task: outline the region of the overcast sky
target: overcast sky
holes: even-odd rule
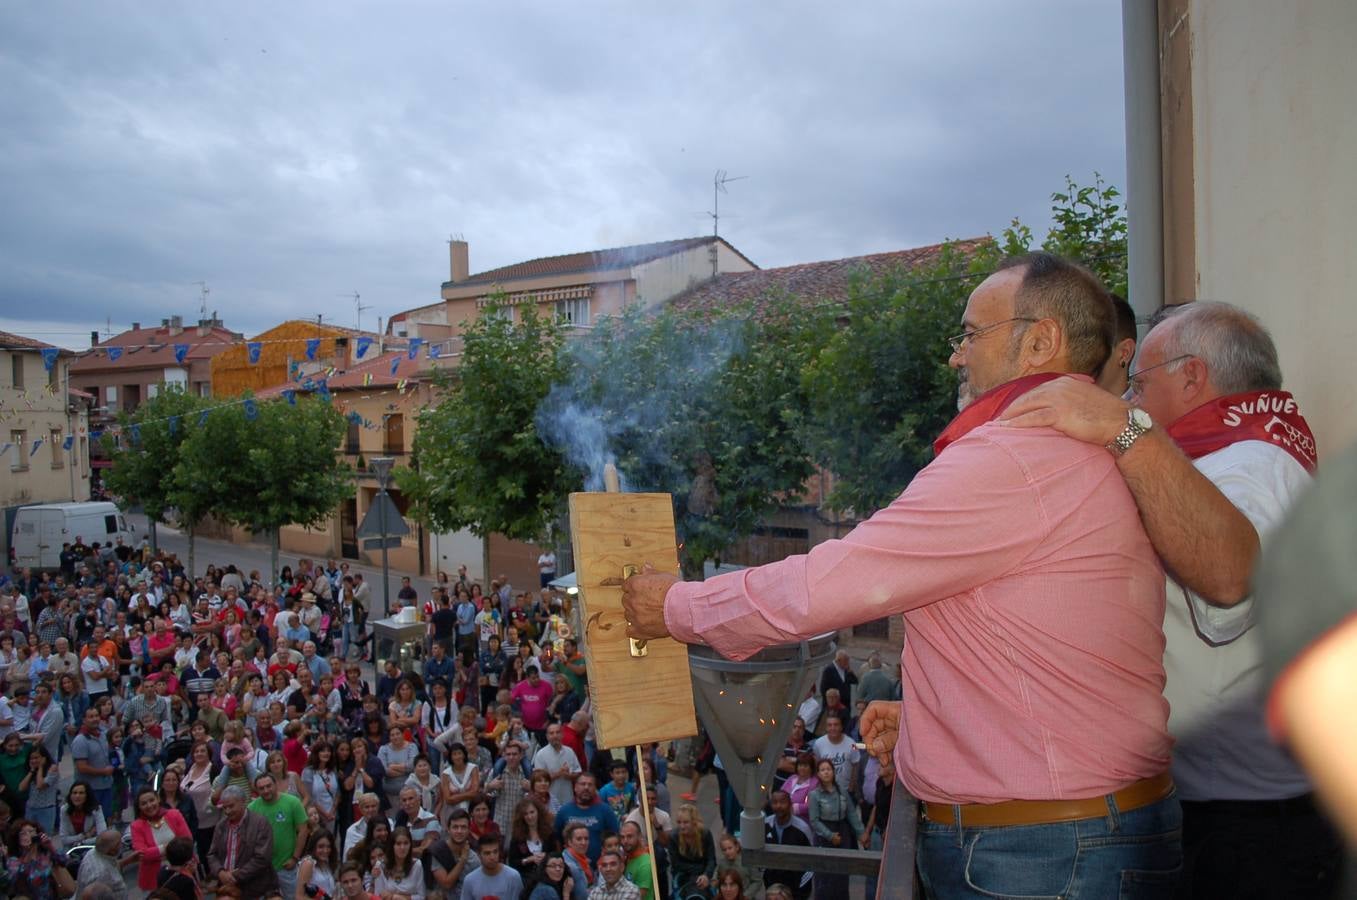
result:
[[[200,280],[229,327],[252,334],[293,316],[355,324],[354,291],[362,296],[364,328],[399,310],[435,301],[448,272],[446,239],[455,233],[469,240],[472,272],[541,256],[710,233],[713,172],[745,177],[721,197],[721,235],[764,268],[897,249],[998,231],[1015,215],[1041,227],[1066,172],[1087,184],[1095,170],[1124,187],[1120,4],[1111,0],[827,3],[359,2],[0,2],[0,328],[73,347],[88,347],[88,331],[176,315],[197,319]]]

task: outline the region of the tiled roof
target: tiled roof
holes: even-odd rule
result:
[[[841,301],[847,298],[850,283],[854,275],[880,276],[895,270],[907,270],[935,262],[945,245],[941,243],[918,248],[745,272],[723,273],[679,295],[670,302],[678,310],[722,309],[734,305],[752,303],[757,307],[769,298],[782,296],[795,297],[807,303]],[[957,252],[967,255],[992,240],[989,236],[949,242]]]
[[[130,329],[112,337],[81,353],[71,366],[72,373],[168,367],[181,365],[175,360],[174,344],[189,344],[186,360],[208,359],[242,341],[243,335],[215,325],[200,335],[196,326],[185,326],[177,335],[166,327]],[[126,350],[117,361],[110,360],[107,354],[99,351],[109,347],[122,347]]]
[[[452,288],[499,283],[521,279],[617,269],[637,265],[697,247],[724,240],[714,235],[574,253],[534,259],[470,275],[467,279],[456,282],[444,282],[443,288]]]
[[[411,384],[419,383],[421,373],[428,370],[427,359],[423,358],[422,348],[416,359],[409,359],[408,348],[400,348],[361,362],[340,373],[331,376],[326,382],[331,392],[395,387],[402,379]],[[258,391],[256,395],[259,399],[269,399],[283,396],[284,390],[301,390],[301,381],[295,381]],[[391,366],[393,360],[399,360],[394,376]]]
[[[16,334],[0,331],[0,349],[11,350],[38,350],[52,348],[54,345]]]

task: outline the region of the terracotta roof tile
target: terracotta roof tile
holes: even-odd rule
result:
[[[415,360],[408,359],[408,348],[395,349],[352,366],[343,372],[336,373],[326,381],[330,392],[396,387],[402,379],[413,385],[421,382],[420,375],[429,369],[423,345]],[[285,390],[301,390],[302,381],[295,381],[258,391],[255,396],[260,399],[280,398]],[[398,361],[396,372],[392,374],[391,366],[393,359]],[[371,380],[365,384],[365,376],[371,376]]]
[[[53,345],[24,336],[7,332],[0,331],[0,349],[11,350],[32,350],[51,349]],[[69,351],[63,351],[63,355],[68,355]]]
[[[492,284],[528,278],[609,270],[637,265],[693,248],[724,240],[713,235],[581,252],[534,259],[470,275],[467,279],[456,282],[444,282],[443,288],[459,288],[467,286]]]
[[[188,326],[175,335],[166,327],[130,329],[112,337],[85,351],[71,364],[71,372],[78,373],[177,366],[173,344],[188,344],[190,348],[187,354],[187,360],[208,359],[243,341],[243,335],[222,327],[210,327],[205,334],[199,335],[197,326]],[[124,347],[124,352],[118,360],[110,360],[107,354],[100,351],[109,347]]]
[[[751,302],[757,307],[770,298],[781,296],[795,297],[807,303],[841,301],[847,298],[850,282],[855,275],[879,276],[895,270],[907,270],[934,262],[945,245],[940,243],[911,249],[737,273],[723,273],[675,297],[670,303],[678,310],[715,310]],[[992,240],[989,236],[949,242],[959,253],[966,254]]]

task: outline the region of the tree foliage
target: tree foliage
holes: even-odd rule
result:
[[[859,279],[852,282],[842,324],[801,374],[810,407],[801,434],[812,457],[836,476],[828,501],[829,508],[866,514],[888,504],[932,458],[932,442],[956,413],[956,375],[948,366],[947,337],[956,334],[967,296],[997,259],[996,249],[990,245],[969,256],[948,245],[935,262],[923,268],[894,272],[876,279]]]
[[[526,304],[515,323],[495,315],[482,315],[464,332],[464,349],[459,368],[439,403],[420,412],[414,444],[415,467],[396,470],[397,485],[410,502],[410,515],[440,530],[469,529],[482,538],[496,532],[521,541],[542,538],[571,486],[561,454],[544,444],[536,429],[534,414],[563,372],[561,356],[562,334],[558,326]]]
[[[797,493],[814,470],[794,430],[806,407],[799,376],[826,333],[803,309],[793,309],[785,299],[768,304],[755,316],[751,310],[734,310],[714,319],[667,310],[654,314],[637,309],[605,321],[569,347],[569,378],[553,392],[538,415],[539,426],[550,443],[561,448],[577,473],[572,480],[600,490],[603,464],[614,461],[629,489],[671,493],[683,567],[690,574],[753,530],[782,494]]]
[[[294,406],[279,400],[264,402],[249,401],[217,409],[188,434],[175,469],[176,500],[193,508],[205,508],[220,520],[273,536],[275,575],[277,568],[277,531],[285,525],[317,526],[334,514],[340,502],[352,494],[352,473],[336,452],[347,430],[344,418],[333,406],[317,398],[300,397]]]
[[[106,433],[102,441],[113,464],[104,475],[105,485],[115,494],[141,506],[151,523],[164,523],[169,510],[177,506],[173,499],[177,485],[172,475],[183,445],[207,401],[188,393],[179,386],[168,386],[130,413],[119,413],[119,436]]]

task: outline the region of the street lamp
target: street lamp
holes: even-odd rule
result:
[[[764,847],[763,807],[771,787],[773,774],[803,699],[818,670],[832,658],[836,650],[835,633],[827,633],[803,642],[766,648],[744,662],[729,660],[707,646],[689,645],[689,661],[698,713],[722,761],[727,776],[741,804],[740,840],[745,849],[758,850]]]
[[[369,461],[369,466],[376,478],[378,485],[378,499],[382,563],[384,618],[390,616],[389,564],[388,557],[388,526],[386,512],[389,505],[386,501],[389,482],[394,461],[393,457],[375,457]]]

